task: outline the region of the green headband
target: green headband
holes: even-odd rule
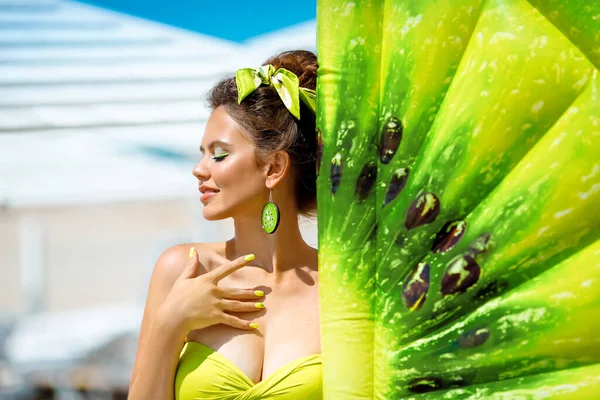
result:
[[[279,68],[276,72],[272,65],[265,65],[255,69],[251,68],[247,68],[239,69],[236,73],[236,83],[238,90],[238,105],[246,97],[263,84],[274,87],[288,110],[298,119],[300,119],[300,100],[315,113],[316,111],[316,92],[310,89],[299,87],[299,81],[297,76],[290,71],[284,68]]]

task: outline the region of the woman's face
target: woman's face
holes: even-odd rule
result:
[[[218,220],[230,217],[241,216],[255,216],[260,219],[260,211],[264,201],[263,197],[266,190],[266,175],[258,167],[255,162],[255,146],[241,132],[237,124],[227,113],[221,105],[214,110],[208,120],[200,147],[202,158],[192,171],[193,175],[199,180],[198,187],[205,186],[207,189],[206,194],[215,189],[217,193],[201,196],[201,201],[204,205],[203,215],[206,220]]]

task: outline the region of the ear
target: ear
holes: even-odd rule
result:
[[[270,188],[277,186],[283,179],[288,172],[291,167],[291,160],[289,154],[283,150],[279,150],[270,156],[266,166],[266,183]]]

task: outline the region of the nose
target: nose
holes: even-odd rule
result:
[[[207,181],[210,177],[210,172],[208,168],[207,168],[205,164],[205,159],[208,157],[202,156],[202,159],[196,164],[192,170],[192,174],[198,179],[202,181]]]

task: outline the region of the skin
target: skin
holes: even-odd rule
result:
[[[260,382],[288,363],[304,356],[321,353],[318,296],[318,273],[317,250],[309,246],[301,236],[297,218],[298,212],[293,190],[290,158],[286,151],[278,151],[268,156],[260,167],[255,161],[256,147],[244,134],[238,125],[227,113],[223,107],[217,107],[209,118],[200,147],[203,157],[192,171],[199,183],[220,190],[217,195],[204,201],[203,217],[208,220],[234,219],[235,236],[226,242],[208,243],[190,243],[174,246],[166,250],[157,261],[150,285],[130,388],[130,399],[142,398],[151,394],[162,393],[165,399],[173,399],[172,389],[179,353],[186,341],[195,341],[207,345],[229,359],[255,383]],[[244,289],[248,294],[258,289],[264,291],[265,297],[247,296],[236,301],[253,304],[243,311],[225,311],[231,315],[237,317],[242,325],[236,327],[221,323],[189,330],[190,325],[182,322],[181,300],[174,299],[182,294],[173,290],[173,285],[185,278],[202,277],[248,254],[255,254],[255,259],[240,267],[231,268],[217,283],[218,289]],[[280,210],[280,223],[276,233],[269,235],[261,227],[260,216],[262,208],[269,198],[269,188]],[[188,256],[191,245],[197,250],[197,265],[191,266]],[[259,310],[252,305],[261,301],[265,307]],[[250,322],[259,323],[256,330],[247,326]],[[212,144],[216,140],[227,144]]]

